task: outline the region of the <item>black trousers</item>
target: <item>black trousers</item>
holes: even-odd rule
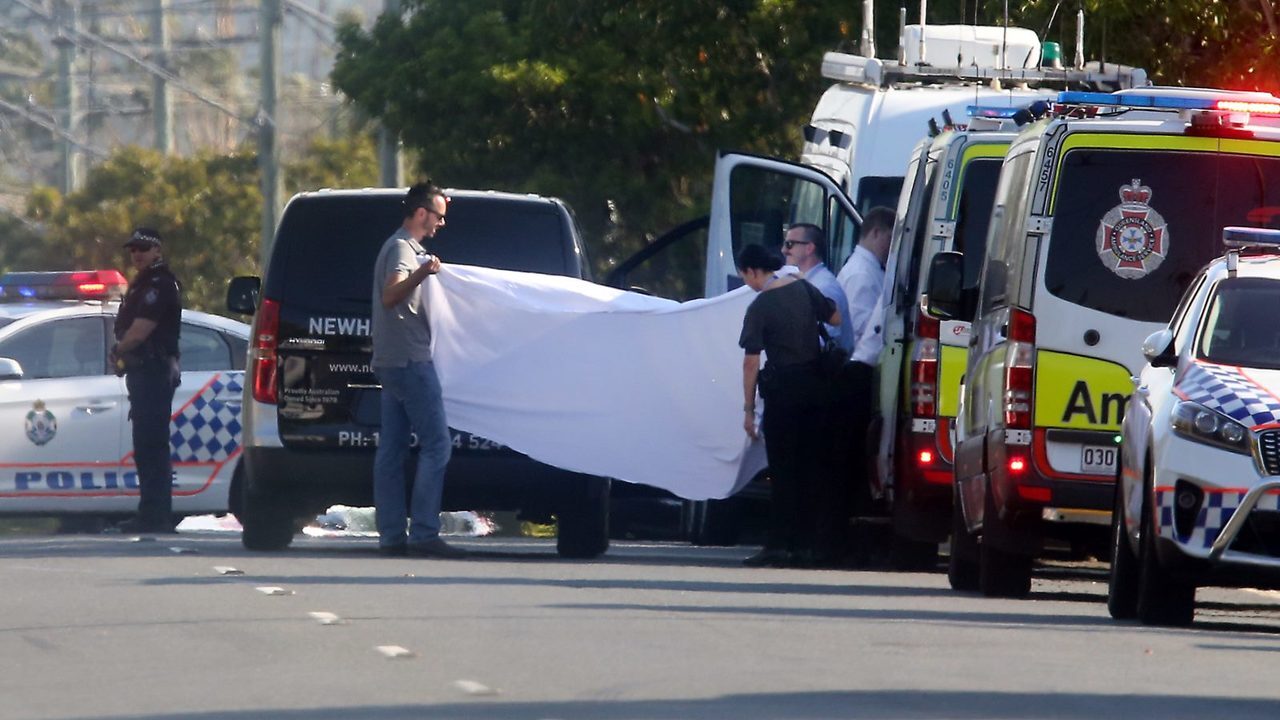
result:
[[[761,389],[764,405],[762,424],[771,482],[770,521],[766,548],[791,551],[813,550],[815,543],[815,526],[817,521],[819,478],[826,463],[825,427],[828,403],[826,383],[820,377],[815,367],[804,367],[776,369],[762,378]]]
[[[126,373],[126,383],[131,407],[130,412],[134,458],[140,489],[138,517],[144,523],[162,525],[172,522],[172,469],[170,439],[170,419],[175,389],[167,359],[159,358],[145,361]]]
[[[855,551],[850,526],[851,519],[868,513],[871,499],[867,472],[870,446],[867,435],[873,408],[873,366],[851,361],[845,365],[832,385],[832,402],[826,434],[826,448],[829,460],[820,476],[818,531],[818,553],[839,558]]]

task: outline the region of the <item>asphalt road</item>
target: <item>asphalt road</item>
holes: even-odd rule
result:
[[[393,718],[663,720],[690,718],[760,719],[879,718],[1274,718],[1280,715],[1280,687],[1274,670],[1280,651],[1280,594],[1203,589],[1195,627],[1169,631],[1113,622],[1105,612],[1105,576],[1099,564],[1056,565],[1041,572],[1029,600],[1005,601],[952,593],[943,573],[746,569],[738,564],[753,548],[697,548],[675,543],[619,543],[599,562],[560,561],[550,540],[483,538],[458,541],[478,556],[461,561],[380,558],[369,539],[301,538],[284,554],[248,554],[232,533],[185,534],[148,542],[112,535],[23,537],[0,539],[0,718],[385,719]]]

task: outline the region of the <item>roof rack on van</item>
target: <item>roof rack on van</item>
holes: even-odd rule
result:
[[[927,83],[999,82],[1037,86],[1067,87],[1130,88],[1146,86],[1148,82],[1145,70],[1123,65],[1090,63],[1083,69],[1032,68],[1007,68],[968,66],[962,67],[944,67],[921,64],[910,65],[894,61],[836,52],[827,52],[823,57],[822,74],[828,79],[851,83],[875,85],[885,87],[893,84],[914,82]]]

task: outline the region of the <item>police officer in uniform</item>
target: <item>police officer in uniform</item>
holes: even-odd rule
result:
[[[115,325],[116,342],[110,353],[117,373],[125,376],[130,404],[134,457],[140,488],[138,515],[120,525],[121,532],[174,533],[175,524],[172,514],[172,471],[170,441],[170,423],[172,400],[181,376],[178,363],[181,308],[181,287],[162,256],[162,239],[156,230],[138,227],[125,245],[136,272],[123,299]]]

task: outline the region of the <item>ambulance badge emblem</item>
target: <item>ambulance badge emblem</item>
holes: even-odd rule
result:
[[[45,403],[41,400],[36,400],[31,411],[25,417],[25,429],[26,435],[31,442],[38,446],[43,446],[52,440],[57,432],[57,422],[55,416],[46,407]]]
[[[1122,202],[1103,216],[1096,234],[1097,251],[1103,265],[1123,279],[1141,279],[1158,267],[1168,254],[1169,236],[1167,225],[1163,217],[1149,205],[1152,194],[1150,187],[1141,184],[1140,179],[1133,179],[1131,184],[1120,187],[1119,194]]]

